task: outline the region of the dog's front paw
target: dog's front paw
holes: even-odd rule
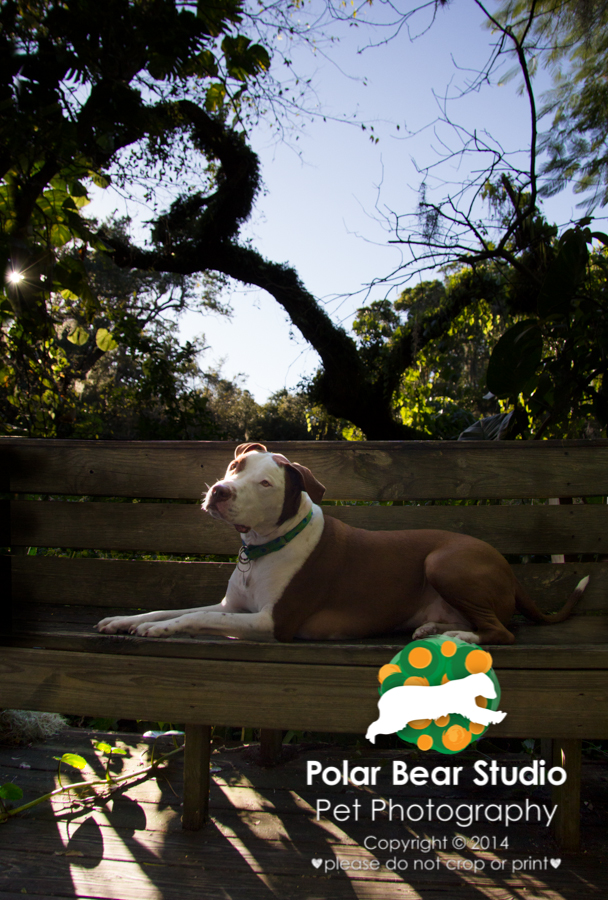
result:
[[[480,635],[475,633],[456,630],[453,631],[448,631],[444,632],[445,636],[459,639],[465,642],[473,644],[479,644],[480,640]]]
[[[103,618],[94,628],[100,633],[113,634],[120,632],[129,632],[132,620],[131,617],[114,617]]]
[[[436,634],[442,633],[446,626],[439,623],[429,622],[417,628],[414,632],[412,636],[414,640],[422,639],[425,637]]]
[[[167,637],[173,633],[173,629],[169,626],[168,622],[143,622],[136,626],[130,632],[141,637],[148,637],[152,638]]]

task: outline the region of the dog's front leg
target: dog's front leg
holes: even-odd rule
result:
[[[151,623],[178,618],[182,616],[202,612],[220,611],[226,609],[226,601],[204,607],[198,607],[179,610],[162,610],[130,616],[113,616],[102,619],[95,627],[100,633],[113,634],[119,632],[135,633],[142,623]]]
[[[274,625],[270,606],[253,613],[243,612],[239,613],[220,611],[210,608],[191,611],[167,620],[154,622],[150,621],[142,622],[133,630],[136,635],[150,637],[167,637],[177,633],[198,634],[211,634],[258,641],[274,641]]]

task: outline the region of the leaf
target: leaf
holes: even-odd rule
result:
[[[488,364],[487,379],[488,389],[498,397],[508,397],[517,395],[536,372],[542,358],[543,344],[542,332],[536,320],[527,320],[517,323],[506,332],[495,345]]]
[[[118,348],[118,344],[108,330],[104,328],[99,328],[96,333],[96,343],[98,348],[105,352]]]
[[[76,197],[83,198],[88,196],[87,190],[84,184],[78,180],[76,178],[69,186],[70,193],[72,197]]]
[[[69,227],[61,224],[53,224],[50,233],[50,238],[51,244],[55,247],[60,247],[64,245],[69,241],[70,241],[73,235]]]
[[[72,343],[76,345],[81,346],[85,344],[89,339],[89,335],[85,329],[80,326],[76,326],[75,330],[68,336],[68,340]]]
[[[228,73],[232,77],[240,81],[246,81],[248,77],[253,76],[268,69],[270,65],[270,58],[267,51],[262,45],[254,44],[244,35],[238,35],[234,38],[227,35],[222,42],[222,49],[226,57]]]
[[[23,792],[21,788],[14,784],[9,782],[0,787],[0,799],[12,801],[20,800],[23,796]]]
[[[87,764],[86,760],[82,757],[76,754],[70,753],[66,753],[59,757],[52,757],[61,762],[76,768],[80,769],[84,769]]]
[[[538,299],[538,312],[542,319],[557,315],[563,316],[568,314],[572,303],[585,276],[588,258],[587,239],[589,232],[578,229],[569,229],[561,238],[557,254],[548,268]]]
[[[226,95],[226,89],[221,83],[213,83],[208,89],[206,94],[205,105],[207,111],[212,112],[221,109]]]
[[[104,175],[98,172],[92,171],[91,170],[90,175],[94,184],[98,187],[105,189],[111,185],[111,179],[109,175]]]
[[[113,748],[109,744],[100,741],[96,741],[92,743],[94,747],[101,752],[111,754]]]
[[[608,235],[602,232],[593,232],[591,235],[592,238],[598,240],[606,246],[608,246]]]

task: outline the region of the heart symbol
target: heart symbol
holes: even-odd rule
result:
[[[553,868],[557,869],[560,865],[561,863],[561,859],[550,859],[550,864],[551,864]]]
[[[311,860],[313,865],[317,870],[323,863],[323,858],[314,858]]]

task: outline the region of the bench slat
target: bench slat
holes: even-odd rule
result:
[[[234,568],[233,563],[152,561],[31,556],[19,556],[12,559],[13,602],[17,604],[26,602],[71,604],[153,609],[200,605],[219,602],[225,594],[228,580]]]
[[[232,563],[125,560],[29,556],[17,556],[12,559],[13,600],[17,605],[29,602],[45,604],[72,604],[145,609],[178,608],[219,602],[224,596],[228,580],[234,568]],[[512,566],[517,577],[543,610],[550,611],[561,605],[584,575],[590,575],[590,583],[576,609],[576,614],[594,610],[606,610],[608,603],[608,563],[568,563],[561,565],[543,563]]]
[[[46,636],[58,633],[70,633],[79,638],[98,637],[101,652],[107,652],[118,647],[130,649],[132,637],[128,637],[126,645],[123,634],[117,637],[104,635],[98,636],[93,626],[102,618],[108,615],[121,615],[124,610],[120,607],[110,607],[28,603],[19,604],[15,611],[14,622],[14,633],[23,636],[27,634],[43,636],[46,645]],[[530,624],[527,620],[513,620],[510,626],[516,636],[518,643],[557,647],[576,644],[585,647],[608,644],[608,616],[579,615],[570,617],[566,622],[551,626]],[[319,641],[317,651],[318,661],[326,664],[333,663],[333,642]],[[155,653],[163,649],[168,640],[177,646],[192,643],[192,637],[185,635],[178,635],[170,639],[157,639],[154,645]],[[205,656],[208,644],[218,639],[198,635],[196,641],[200,655]],[[411,638],[411,633],[394,633],[392,639],[403,647]],[[290,646],[300,647],[303,642],[297,641]],[[285,660],[293,661],[287,652]],[[266,659],[262,651],[258,659]],[[358,646],[355,642],[347,642],[353,647]],[[226,640],[230,644],[243,642]],[[305,653],[301,661],[308,660]],[[240,658],[238,652],[232,658]]]
[[[377,718],[377,668],[358,667],[354,678],[352,666],[287,666],[268,663],[175,659],[159,673],[158,660],[151,657],[123,657],[119,667],[111,656],[93,654],[7,647],[0,658],[0,707],[9,704],[23,709],[56,710],[78,715],[158,719],[171,722],[195,721],[226,725],[364,733],[371,722]],[[597,713],[608,705],[608,671],[497,670],[502,692],[501,706],[508,714],[504,722],[491,728],[489,734],[497,736],[576,737],[591,739],[608,738],[608,717]]]
[[[19,546],[82,548],[105,550],[151,550],[168,553],[220,554],[235,555],[241,544],[237,531],[213,520],[195,504],[68,502],[11,501],[11,536],[13,544]],[[488,541],[503,553],[608,553],[608,505],[578,505],[450,506],[391,507],[361,506],[325,507],[324,511],[354,526],[380,530],[419,528],[436,528],[465,533]]]
[[[371,500],[444,499],[466,497],[498,499],[608,494],[608,441],[482,442],[272,442],[268,447],[310,467],[327,488],[326,498]],[[113,442],[0,439],[0,468],[11,475],[4,489],[17,492],[198,499],[209,484],[222,477],[236,445],[228,442]]]
[[[50,611],[55,613],[50,627],[49,607],[45,612],[45,624],[38,631],[34,613],[29,617],[28,630],[17,631],[2,639],[2,647],[42,648],[84,652],[114,657],[141,656],[163,659],[181,658],[222,660],[229,664],[235,661],[285,663],[290,665],[321,664],[326,666],[345,665],[352,667],[373,666],[377,670],[396,655],[409,641],[409,634],[400,634],[347,642],[329,642],[295,641],[291,643],[264,643],[207,636],[148,639],[127,635],[110,636],[97,634],[92,627],[95,620],[113,610],[90,607],[80,613],[78,622],[69,621],[77,607],[51,607]],[[504,669],[608,669],[608,621],[607,617],[579,616],[557,625],[549,626],[512,623],[516,644],[490,647],[495,666]],[[87,614],[89,621],[84,623]]]

